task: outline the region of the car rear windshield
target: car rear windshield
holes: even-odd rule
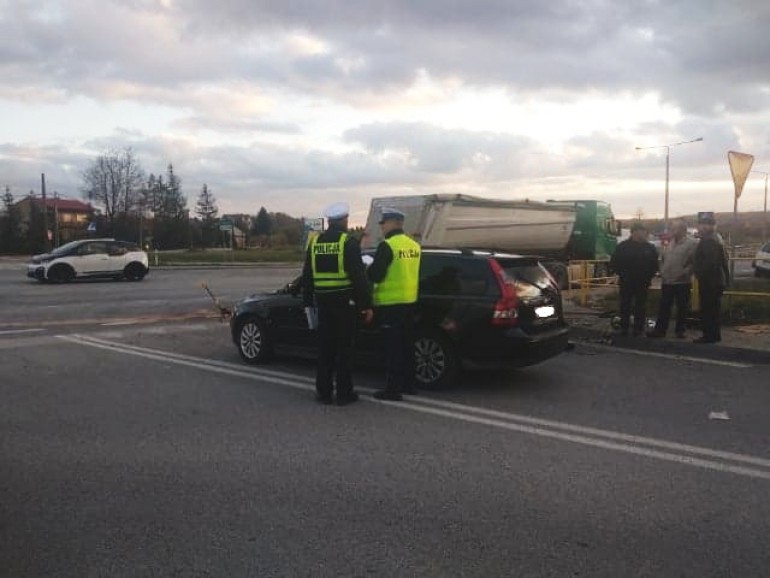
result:
[[[514,285],[518,297],[523,299],[539,297],[545,293],[554,293],[556,290],[546,270],[534,259],[504,259],[496,258],[497,261],[501,267],[505,278],[505,282]]]

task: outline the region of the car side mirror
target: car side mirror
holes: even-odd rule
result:
[[[291,282],[290,282],[285,285],[284,291],[288,294],[295,296],[299,295],[300,291],[300,287],[297,283]]]

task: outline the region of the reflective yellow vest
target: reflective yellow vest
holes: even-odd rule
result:
[[[311,252],[311,262],[314,288],[320,292],[327,292],[348,289],[353,285],[344,267],[344,248],[347,237],[347,233],[342,233],[337,242],[319,242],[317,237],[313,238],[310,248]],[[326,261],[323,271],[319,270],[319,258]],[[336,264],[329,268],[331,262]]]
[[[421,249],[418,243],[405,234],[396,234],[385,240],[392,250],[393,260],[389,266],[385,277],[381,282],[374,285],[373,300],[375,306],[405,304],[416,303],[418,295]]]

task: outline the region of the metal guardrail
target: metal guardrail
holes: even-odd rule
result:
[[[570,261],[567,268],[568,274],[568,290],[572,297],[572,291],[576,288],[579,293],[579,302],[581,306],[587,306],[591,289],[600,288],[618,288],[617,275],[599,277],[593,276],[597,265],[608,265],[608,260],[582,260],[580,261]],[[727,297],[737,296],[744,297],[770,298],[770,292],[737,291],[728,289],[722,294]],[[699,304],[698,281],[694,277],[691,288],[691,311],[699,311]],[[752,257],[735,258],[735,261],[754,261]],[[651,290],[660,290],[660,286],[652,286]]]

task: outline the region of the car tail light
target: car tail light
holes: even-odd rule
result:
[[[498,283],[501,292],[501,296],[495,304],[491,324],[501,326],[514,326],[518,324],[518,301],[515,286],[511,281],[507,280],[504,272],[499,263],[495,259],[490,259],[489,264]]]

